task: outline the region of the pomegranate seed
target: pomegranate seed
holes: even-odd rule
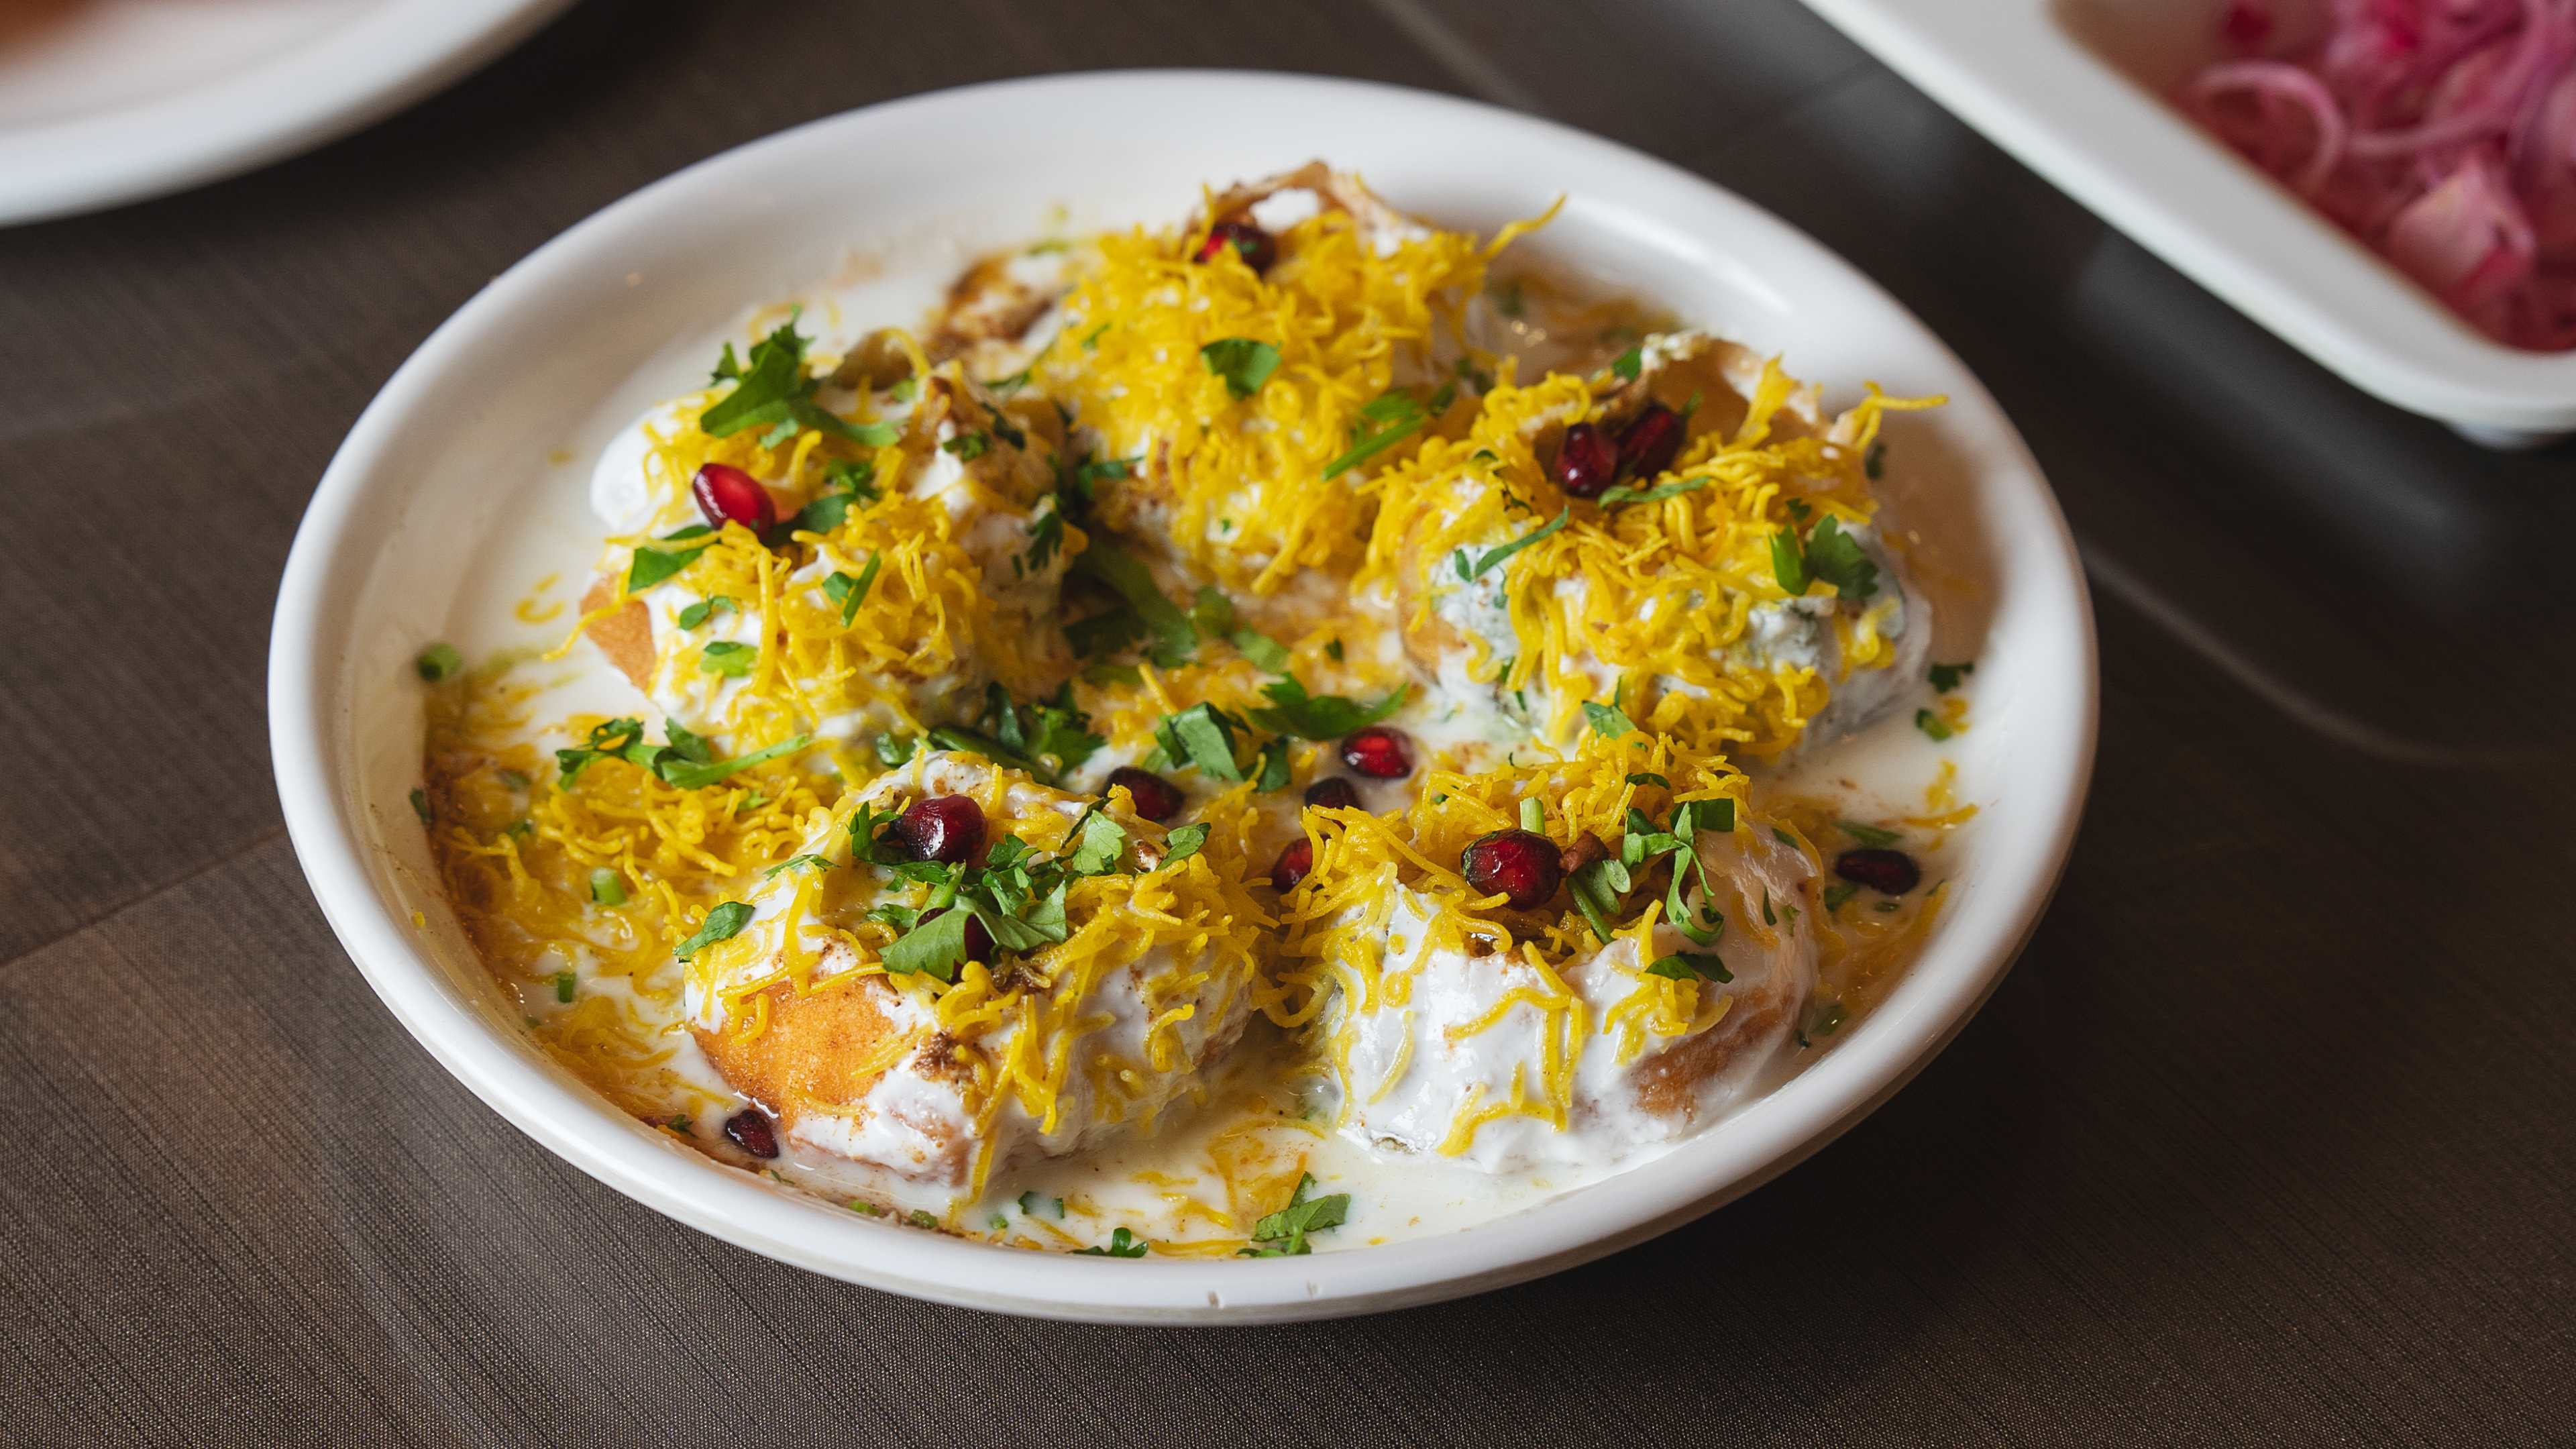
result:
[[[1679,414],[1659,403],[1651,405],[1627,426],[1620,436],[1618,447],[1619,469],[1627,475],[1640,480],[1651,479],[1668,469],[1682,445],[1684,426]]]
[[[1399,779],[1408,775],[1412,768],[1405,737],[1398,731],[1384,726],[1371,726],[1356,731],[1341,742],[1341,756],[1347,766],[1360,774],[1379,779]]]
[[[1125,787],[1131,794],[1136,812],[1142,817],[1162,824],[1180,813],[1185,803],[1180,789],[1156,774],[1137,767],[1121,767],[1111,772],[1107,782],[1109,787]]]
[[[780,1153],[773,1122],[766,1113],[757,1108],[748,1108],[726,1119],[723,1125],[724,1134],[744,1151],[757,1158],[774,1160]]]
[[[711,527],[721,528],[730,521],[758,533],[765,533],[776,524],[775,504],[765,487],[743,470],[727,465],[712,463],[701,466],[694,478],[691,492]]]
[[[1904,852],[1886,848],[1860,848],[1843,852],[1835,861],[1835,873],[1844,879],[1892,896],[1905,894],[1919,884],[1921,871],[1915,861]]]
[[[964,796],[936,796],[922,799],[904,812],[894,823],[892,830],[917,859],[952,864],[967,863],[981,854],[987,832],[983,812],[972,799]]]
[[[1339,777],[1327,777],[1316,781],[1307,788],[1303,798],[1305,806],[1323,808],[1358,808],[1361,803],[1356,787],[1347,779]]]
[[[1619,461],[1618,452],[1598,427],[1590,423],[1579,423],[1568,428],[1555,457],[1552,472],[1555,481],[1569,495],[1580,498],[1595,498],[1607,490],[1615,479]]]
[[[1266,272],[1277,259],[1277,242],[1266,230],[1246,220],[1229,219],[1216,222],[1195,256],[1198,262],[1212,261],[1230,245],[1249,268],[1257,274]]]
[[[1271,869],[1271,880],[1275,888],[1283,892],[1292,889],[1311,872],[1313,865],[1313,848],[1310,840],[1301,838],[1292,842],[1282,851]]]
[[[988,929],[979,918],[970,914],[964,928],[962,945],[968,960],[989,963],[995,958],[995,943]],[[915,925],[924,925],[946,914],[949,908],[944,907],[925,912]]]
[[[1541,905],[1554,895],[1562,879],[1559,847],[1542,834],[1510,828],[1480,837],[1464,849],[1460,860],[1468,884],[1482,894],[1503,894],[1513,909],[1528,910]]]

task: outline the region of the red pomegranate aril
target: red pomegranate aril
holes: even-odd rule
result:
[[[1271,881],[1275,888],[1283,892],[1292,889],[1310,873],[1313,867],[1313,846],[1310,840],[1301,838],[1292,842],[1280,853],[1271,870]]]
[[[1845,851],[1835,860],[1834,872],[1842,878],[1890,896],[1904,895],[1919,884],[1921,872],[1915,861],[1903,851],[1872,847]]]
[[[766,488],[745,471],[722,463],[703,464],[694,477],[691,491],[710,526],[721,529],[727,522],[737,523],[757,534],[766,533],[777,523],[775,505]]]
[[[1305,806],[1321,808],[1356,808],[1361,805],[1356,786],[1344,777],[1328,777],[1314,781],[1304,793],[1303,799]]]
[[[1543,904],[1555,894],[1562,880],[1561,849],[1545,836],[1528,830],[1509,829],[1482,836],[1466,847],[1461,856],[1461,869],[1469,885],[1483,894],[1503,894],[1513,909],[1528,910]]]
[[[1670,467],[1683,442],[1684,424],[1679,414],[1660,404],[1651,404],[1621,434],[1618,446],[1619,470],[1627,476],[1640,480],[1650,480]]]
[[[932,796],[915,803],[894,822],[892,830],[917,859],[952,864],[968,863],[980,856],[985,841],[986,825],[980,806],[966,796]]]
[[[1611,486],[1617,474],[1619,463],[1618,450],[1595,424],[1577,423],[1568,428],[1557,450],[1552,469],[1553,480],[1570,496],[1589,499],[1597,497]]]
[[[1271,234],[1256,224],[1240,219],[1226,219],[1215,223],[1196,254],[1196,260],[1202,263],[1213,260],[1229,247],[1233,248],[1249,268],[1257,274],[1265,272],[1277,260],[1277,244]]]
[[[979,918],[969,914],[964,928],[962,944],[966,959],[990,964],[995,958],[995,943],[988,929]],[[917,921],[916,926],[925,925],[948,913],[949,908],[944,907],[925,912]]]
[[[1108,787],[1125,787],[1132,797],[1137,814],[1156,823],[1165,823],[1181,812],[1185,802],[1180,788],[1152,772],[1132,766],[1117,768],[1107,779]]]
[[[740,1148],[754,1157],[766,1160],[776,1158],[780,1153],[773,1122],[766,1113],[757,1108],[748,1108],[726,1119],[723,1125],[724,1134]]]
[[[1399,779],[1408,775],[1412,768],[1406,738],[1401,732],[1384,726],[1371,726],[1356,731],[1341,742],[1340,751],[1345,765],[1357,773],[1377,779]]]

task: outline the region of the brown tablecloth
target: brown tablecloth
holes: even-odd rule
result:
[[[1492,5],[1473,0],[768,6],[593,1],[453,92],[323,152],[187,195],[0,235],[0,740],[0,1079],[17,1124],[0,1159],[0,1442],[1519,1444],[1727,1439],[1800,1444],[2117,1441],[2564,1444],[2576,1430],[2576,1260],[2570,731],[2576,466],[2568,451],[2502,458],[2356,395],[2090,218],[1786,0]],[[1501,1294],[1369,1320],[1223,1333],[1053,1326],[927,1306],[806,1276],[667,1222],[555,1161],[450,1082],[380,1008],[320,922],[277,823],[261,704],[269,604],[298,513],[343,431],[410,348],[489,277],[588,212],[674,168],[786,125],[907,92],[1025,72],[1145,63],[1351,72],[1538,109],[1661,154],[1773,207],[1876,275],[1966,354],[2032,439],[2083,539],[2100,607],[2105,695],[2098,789],[2063,892],[2016,973],[1944,1057],[1837,1146],[1742,1203],[1612,1260]]]

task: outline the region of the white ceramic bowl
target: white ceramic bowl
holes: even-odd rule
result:
[[[2501,449],[2540,446],[2576,432],[2576,353],[2541,354],[2510,348],[2485,336],[2396,268],[2196,126],[2168,100],[2176,84],[2219,53],[2218,14],[2226,0],[1805,0],[1872,53],[2034,170],[2178,269],[2355,386],[2401,408],[2441,420],[2475,441]]]
[[[350,433],[309,507],[283,581],[270,660],[273,746],[285,815],[314,892],[351,956],[414,1037],[493,1108],[572,1164],[657,1210],[761,1253],[854,1282],[976,1307],[1105,1321],[1255,1321],[1327,1316],[1420,1303],[1514,1282],[1600,1255],[1685,1222],[1780,1172],[1873,1109],[1941,1046],[1992,989],[2040,916],[2076,828],[2094,744],[2095,668],[2089,606],[2065,524],[2032,458],[1983,388],[1920,323],[1845,264],[1773,217],[1679,170],[1563,127],[1452,99],[1355,83],[1281,76],[1166,72],[1077,75],[937,93],[814,123],[705,162],[604,210],[513,267],[442,326],[397,373]],[[1948,393],[1950,406],[1897,425],[1906,517],[1949,575],[1943,649],[1976,653],[1978,726],[1958,742],[1961,792],[1984,809],[1924,956],[1888,999],[1791,1082],[1663,1157],[1491,1224],[1427,1240],[1266,1261],[1111,1260],[1008,1250],[879,1224],[713,1161],[620,1114],[528,1041],[444,907],[406,792],[418,781],[422,699],[407,670],[421,642],[443,635],[477,562],[539,493],[579,489],[588,466],[547,466],[572,417],[623,415],[702,376],[702,339],[738,322],[745,309],[851,267],[853,250],[950,267],[972,248],[1026,240],[1062,201],[1076,227],[1174,217],[1203,182],[1254,176],[1320,155],[1359,169],[1399,206],[1483,229],[1571,196],[1563,216],[1532,242],[1552,259],[1676,304],[1685,316],[1773,349],[1847,400],[1865,377],[1901,393]]]
[[[156,195],[227,176],[317,145],[398,110],[504,52],[569,3],[565,0],[96,0],[14,36],[0,51],[0,224],[37,220]]]

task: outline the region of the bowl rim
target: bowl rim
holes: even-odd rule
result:
[[[2510,347],[2483,334],[2407,275],[2214,138],[2079,35],[2066,13],[2071,0],[1805,0],[1806,4],[1886,65],[2114,227],[2350,384],[2395,406],[2456,425],[2485,441],[2515,445],[2576,427],[2576,352],[2541,353]]]
[[[287,157],[392,114],[503,54],[570,5],[571,0],[396,0],[235,70],[167,94],[0,131],[0,226],[67,216],[175,192]]]
[[[281,583],[269,661],[272,756],[289,835],[316,898],[349,956],[403,1026],[443,1067],[507,1120],[578,1169],[659,1212],[765,1255],[848,1281],[950,1303],[1044,1317],[1127,1322],[1267,1322],[1379,1311],[1501,1287],[1605,1254],[1684,1223],[1784,1171],[1882,1103],[1967,1023],[2031,935],[2064,868],[2090,781],[2099,702],[2091,601],[2071,535],[2034,457],[1972,372],[1910,312],[1815,240],[1699,176],[1569,127],[1457,98],[1368,82],[1256,72],[1161,70],[1095,72],[996,82],[919,95],[807,123],[714,156],[628,195],[568,229],[488,284],[420,344],[361,415],[324,474],[298,531]],[[2012,766],[2015,787],[2056,803],[2043,828],[1989,847],[2016,861],[1944,919],[1935,944],[1972,928],[1978,933],[1941,952],[1964,963],[1942,977],[1916,969],[1903,992],[1781,1087],[1738,1111],[1715,1133],[1529,1211],[1449,1234],[1290,1259],[1117,1261],[1013,1250],[878,1223],[723,1165],[633,1120],[495,1030],[416,944],[407,914],[376,887],[355,790],[347,787],[342,636],[369,559],[345,544],[409,411],[435,391],[474,338],[635,224],[758,161],[938,117],[943,108],[1066,106],[1097,87],[1148,100],[1167,115],[1213,86],[1237,101],[1373,106],[1394,121],[1472,123],[1507,156],[1517,141],[1556,148],[1728,212],[1735,223],[1821,267],[1957,377],[1951,401],[1990,422],[1993,472],[2027,519],[2031,560],[2015,583],[2037,592],[2073,668],[2061,692],[2015,701],[2050,716]]]

